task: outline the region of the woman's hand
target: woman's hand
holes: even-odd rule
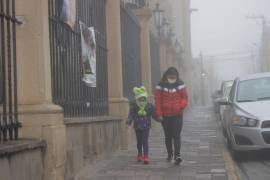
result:
[[[181,109],[180,111],[180,115],[182,115],[184,110],[185,109]]]
[[[158,117],[156,120],[158,120],[156,121],[161,123],[163,121],[162,117]]]

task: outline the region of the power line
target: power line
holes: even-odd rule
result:
[[[214,62],[223,61],[253,61],[255,60],[251,57],[253,56],[243,56],[241,57],[227,58],[218,59],[210,58],[205,59],[205,61],[212,61],[214,64]]]
[[[245,54],[252,54],[252,52],[250,51],[238,51],[240,52],[228,53],[221,54],[209,55],[205,55],[204,57],[208,58],[212,58],[226,56],[238,55]]]

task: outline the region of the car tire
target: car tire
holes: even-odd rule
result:
[[[235,149],[230,149],[230,151],[232,158],[236,160],[237,161],[240,159],[242,154],[241,151],[233,150]]]
[[[236,151],[238,150],[233,149],[232,143],[229,137],[228,136],[226,137],[227,141],[227,146],[232,158],[236,160],[240,159],[242,154],[241,151]]]

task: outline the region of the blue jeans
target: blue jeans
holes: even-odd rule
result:
[[[138,154],[142,155],[142,151],[144,154],[144,155],[148,155],[148,150],[149,152],[148,146],[149,130],[150,129],[136,129],[135,132],[136,132],[137,144]]]

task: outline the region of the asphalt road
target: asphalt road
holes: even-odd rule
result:
[[[270,150],[260,150],[262,151],[245,152],[241,153],[235,160],[238,165],[239,168],[242,175],[242,179],[245,180],[270,180]]]
[[[242,152],[235,157],[233,157],[233,159],[238,167],[242,180],[270,180],[270,150],[262,150],[258,151],[252,151]],[[226,141],[224,137],[224,144],[226,148]],[[221,132],[221,126],[219,122],[219,129]]]

